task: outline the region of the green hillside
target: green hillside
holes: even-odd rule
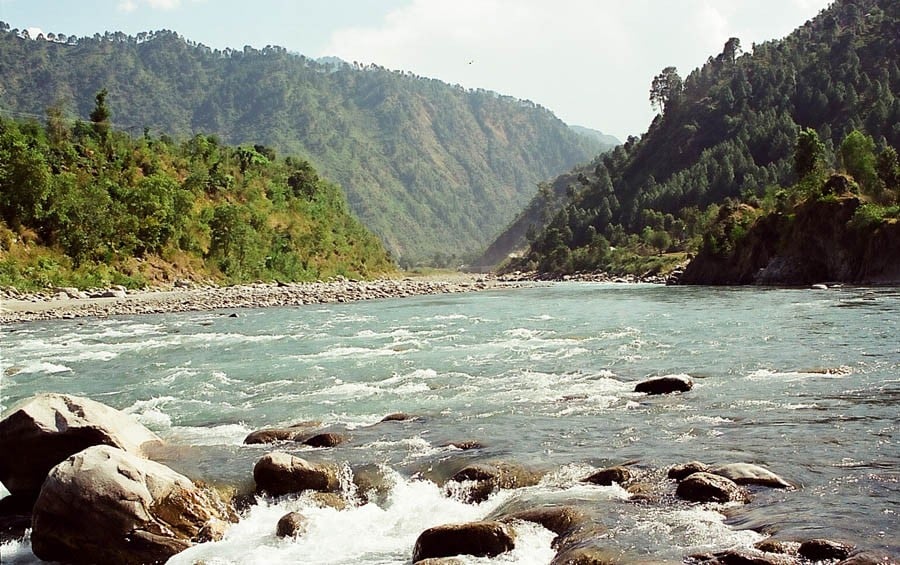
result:
[[[170,31],[142,33],[134,37],[115,32],[81,39],[54,34],[32,40],[0,23],[0,115],[42,117],[46,108],[59,102],[69,116],[87,118],[93,95],[102,88],[108,88],[114,126],[138,134],[148,127],[154,135],[166,134],[177,140],[189,139],[197,132],[213,134],[229,144],[260,143],[309,160],[323,176],[342,185],[352,210],[404,262],[473,254],[489,243],[531,199],[538,182],[591,158],[601,150],[599,141],[573,132],[544,107],[487,91],[474,91],[401,72],[330,61],[320,63],[277,47],[219,51],[191,42]]]
[[[900,4],[893,0],[839,0],[785,39],[752,46],[743,52],[738,38],[729,39],[721,52],[682,79],[675,68],[667,67],[652,81],[650,99],[660,112],[641,139],[632,138],[603,157],[576,193],[539,236],[515,268],[561,273],[583,270],[622,268],[621,254],[627,252],[650,257],[663,252],[695,251],[702,240],[703,230],[716,218],[718,205],[730,199],[760,198],[772,187],[793,185],[798,179],[792,159],[800,128],[811,128],[822,139],[825,168],[846,169],[837,148],[856,129],[873,138],[876,153],[900,145]],[[638,262],[631,266],[645,269],[649,262]]]
[[[272,279],[302,281],[337,276],[369,278],[395,270],[379,240],[352,217],[340,188],[321,179],[306,160],[290,157],[283,158],[267,147],[228,147],[211,136],[197,135],[181,143],[149,134],[137,138],[111,129],[104,93],[97,94],[91,122],[65,120],[58,109],[51,109],[46,125],[33,121],[14,121],[0,117],[0,285],[31,289],[53,286],[101,287],[114,283],[133,287],[186,279],[234,283]]]

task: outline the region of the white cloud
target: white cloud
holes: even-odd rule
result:
[[[541,0],[412,0],[371,26],[339,29],[333,33],[327,46],[317,55],[335,55],[349,61],[359,61],[412,72],[473,88],[480,87],[534,101],[551,109],[565,121],[593,127],[621,137],[643,132],[652,117],[648,99],[649,83],[664,66],[675,65],[683,76],[719,52],[729,37],[739,37],[748,50],[751,43],[779,37],[815,15],[828,0],[732,0],[725,2],[710,0],[628,0],[557,0],[552,3]]]
[[[121,0],[117,6],[117,11],[128,13],[134,12],[138,7],[143,6],[149,7],[150,9],[168,11],[177,8],[180,4],[182,0]]]
[[[35,39],[40,35],[44,33],[42,29],[38,27],[29,27],[25,29],[29,35],[30,39]]]

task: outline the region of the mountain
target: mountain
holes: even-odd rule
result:
[[[60,103],[69,115],[87,117],[94,95],[102,88],[108,89],[113,126],[137,133],[146,129],[184,140],[197,133],[214,134],[228,144],[258,144],[309,160],[322,175],[342,185],[354,213],[384,241],[393,254],[405,262],[470,254],[480,250],[516,216],[534,194],[537,183],[596,155],[602,145],[572,131],[548,110],[530,102],[482,90],[474,91],[382,67],[347,64],[330,58],[323,64],[277,47],[214,50],[187,40],[170,31],[141,33],[134,37],[117,32],[80,39],[54,33],[34,40],[0,23],[0,109],[10,115],[43,117],[47,108]]]
[[[601,152],[612,148],[618,145],[622,142],[614,136],[602,132],[598,130],[576,125],[569,125],[571,130],[583,136],[594,139],[602,144]]]
[[[727,40],[722,52],[682,79],[674,67],[665,68],[651,84],[651,100],[660,112],[641,139],[631,138],[604,156],[567,203],[535,239],[525,256],[512,267],[560,273],[591,269],[609,269],[612,255],[625,250],[648,255],[671,251],[694,251],[718,212],[717,206],[733,198],[761,198],[769,187],[788,186],[798,181],[793,159],[800,128],[811,128],[822,140],[825,163],[837,169],[843,165],[835,150],[856,129],[872,137],[878,148],[900,147],[900,4],[894,0],[839,0],[784,39],[756,45],[743,54],[738,37]]]

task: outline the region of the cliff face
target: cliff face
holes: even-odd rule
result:
[[[859,225],[851,221],[861,202],[856,196],[845,195],[834,200],[807,201],[799,205],[788,215],[775,213],[760,217],[748,227],[745,235],[724,251],[712,252],[707,245],[689,264],[680,278],[679,284],[735,285],[739,284],[788,285],[805,285],[827,281],[853,283],[900,284],[900,223],[895,219],[871,224]],[[735,224],[735,218],[724,218],[726,226]]]

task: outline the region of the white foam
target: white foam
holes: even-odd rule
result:
[[[307,497],[285,498],[271,502],[262,500],[245,515],[240,522],[229,529],[222,541],[197,545],[173,557],[169,562],[174,565],[201,562],[238,564],[269,563],[344,564],[348,563],[369,564],[401,563],[409,561],[417,537],[427,528],[441,524],[470,522],[481,519],[505,500],[504,496],[497,495],[480,504],[474,505],[444,496],[436,484],[421,480],[405,480],[387,471],[395,484],[383,506],[370,503],[341,511],[316,507]],[[516,524],[518,550],[490,562],[547,563],[553,554],[549,544],[553,536],[541,527]],[[278,539],[275,535],[275,526],[279,518],[289,511],[301,512],[309,521],[307,532],[296,539]]]

